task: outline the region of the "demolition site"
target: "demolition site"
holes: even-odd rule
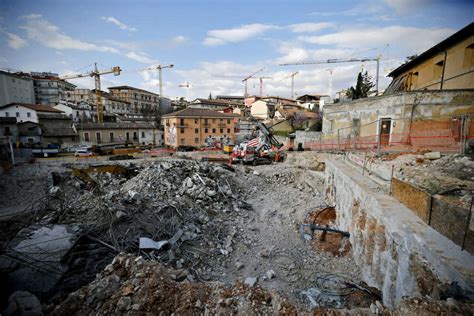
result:
[[[2,310],[7,315],[75,314],[329,314],[334,315],[471,314],[473,290],[472,227],[466,227],[466,212],[471,211],[474,162],[467,155],[426,152],[369,155],[365,153],[289,151],[282,162],[260,165],[213,162],[199,151],[112,161],[96,158],[50,158],[16,166],[1,177],[1,255]]]

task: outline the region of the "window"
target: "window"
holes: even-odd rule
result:
[[[227,124],[230,124],[230,119],[227,119]]]
[[[199,132],[198,128],[195,128],[195,133],[198,133]]]
[[[166,126],[167,126],[171,125],[169,123],[169,119],[166,119]]]
[[[89,137],[89,133],[87,132],[85,132],[84,135],[84,141],[89,142],[90,141]]]
[[[139,139],[138,138],[137,132],[133,132],[133,139],[135,140]]]
[[[223,128],[220,128],[220,133],[223,133]]]
[[[144,138],[145,138],[145,133],[143,130],[141,133],[141,137]]]
[[[442,76],[442,72],[444,61],[442,60],[440,61],[434,65],[434,70],[433,75],[435,79],[437,79]]]
[[[185,144],[185,141],[182,137],[180,140],[180,144],[183,145]]]
[[[223,119],[221,117],[220,122],[223,122]]]
[[[208,120],[206,117],[204,124],[206,126],[208,126]]]
[[[199,138],[195,138],[194,140],[197,145],[199,142]]]
[[[180,133],[184,134],[185,133],[185,129],[183,128],[181,128],[180,131]]]
[[[96,134],[97,143],[101,143],[101,134],[102,133],[98,132]]]
[[[31,116],[31,112],[27,112],[27,117],[30,118]]]
[[[227,134],[230,134],[230,128],[227,128]]]
[[[9,117],[9,112],[5,112],[5,116],[8,117]]]
[[[126,140],[129,141],[130,139],[130,133],[128,132],[126,132]]]
[[[208,132],[208,128],[205,128],[205,132],[207,135]]]
[[[181,118],[180,121],[180,125],[183,126],[185,125],[185,120]]]
[[[469,67],[473,67],[474,65],[474,44],[471,44],[465,48],[464,56],[463,67],[467,68]]]
[[[18,112],[16,112],[16,117],[19,118],[20,117],[20,113]]]
[[[212,130],[212,133],[216,133],[216,129],[214,127]]]
[[[110,132],[109,136],[110,134],[110,141],[113,142],[114,140],[114,133],[112,132]]]
[[[196,124],[198,124],[198,119],[195,119],[194,122]]]
[[[4,126],[4,135],[6,136],[10,136],[11,134],[11,132],[10,127],[6,126],[5,128]]]

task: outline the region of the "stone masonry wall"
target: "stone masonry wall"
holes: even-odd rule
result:
[[[405,296],[414,296],[429,295],[434,298],[439,298],[446,290],[452,282],[456,282],[471,300],[474,296],[474,257],[426,224],[401,203],[381,191],[379,186],[339,160],[327,160],[325,174],[325,194],[330,203],[336,205],[338,228],[350,232],[350,238],[354,258],[362,272],[363,280],[382,291],[384,304],[393,307]]]

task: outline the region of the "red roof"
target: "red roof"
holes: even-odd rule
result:
[[[28,108],[29,108],[38,112],[45,112],[60,113],[64,113],[64,112],[54,108],[46,105],[36,104],[16,103],[11,103],[0,107],[0,109],[5,108],[12,106],[22,106]]]

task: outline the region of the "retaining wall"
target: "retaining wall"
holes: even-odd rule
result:
[[[392,197],[385,194],[376,183],[368,179],[340,160],[327,160],[325,174],[325,194],[330,203],[336,205],[337,223],[340,229],[350,232],[350,238],[354,259],[361,270],[363,279],[370,285],[382,291],[384,304],[393,307],[405,296],[410,297],[428,295],[437,299],[447,292],[452,282],[456,282],[468,297],[474,299],[474,257],[447,238],[426,224],[404,205]]]

